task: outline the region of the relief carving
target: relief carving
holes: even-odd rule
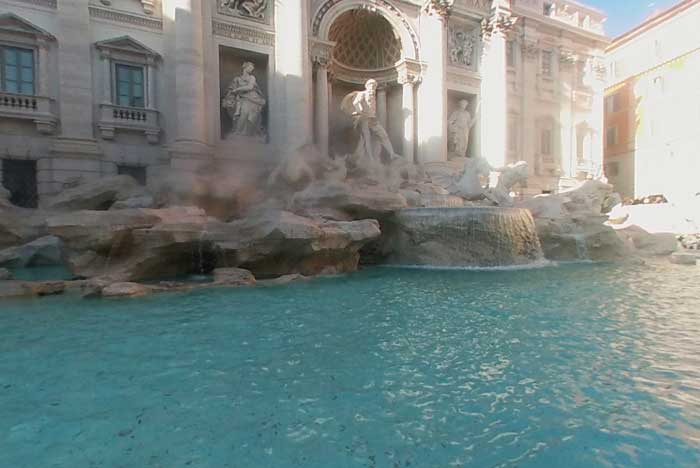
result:
[[[268,0],[219,0],[219,12],[223,14],[245,18],[263,22],[270,24],[271,13],[270,11],[272,2]]]
[[[475,53],[477,42],[475,30],[468,31],[466,28],[454,25],[449,26],[449,51],[448,56],[451,65],[472,68],[474,61]]]

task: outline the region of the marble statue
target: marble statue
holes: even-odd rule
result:
[[[513,202],[510,194],[515,185],[526,185],[528,177],[528,164],[524,160],[499,168],[493,168],[484,158],[478,157],[466,158],[464,171],[457,181],[447,189],[450,193],[472,201],[485,199],[499,206],[512,206]],[[482,178],[488,178],[493,171],[499,173],[498,181],[495,187],[483,187]]]
[[[263,20],[264,20],[268,5],[268,0],[222,0],[221,6],[237,13],[242,16]]]
[[[448,128],[450,141],[453,153],[458,157],[466,157],[469,143],[469,139],[471,131],[477,120],[477,116],[472,117],[471,113],[468,111],[469,101],[466,99],[461,99],[458,104],[458,109],[452,113],[448,120]],[[477,107],[477,114],[479,112]]]
[[[254,69],[254,65],[250,62],[245,62],[242,66],[242,74],[232,80],[227,89],[224,97],[222,101],[222,106],[226,111],[230,117],[233,123],[233,134],[243,136],[260,136],[264,134],[264,129],[262,123],[262,112],[266,104],[266,100],[258,85],[255,77],[252,73]]]
[[[485,194],[485,190],[482,181],[482,177],[488,177],[493,169],[491,165],[483,157],[466,158],[464,170],[462,174],[456,182],[447,189],[451,194],[459,196],[467,200],[479,200],[484,198]]]
[[[486,191],[486,198],[501,206],[508,206],[512,205],[512,199],[510,194],[515,185],[526,185],[528,177],[528,163],[525,161],[519,161],[495,170],[499,173],[498,181],[495,187]]]
[[[386,131],[380,123],[377,117],[377,102],[376,98],[377,80],[371,79],[366,82],[365,91],[359,91],[348,94],[342,101],[341,109],[353,118],[354,128],[360,130],[360,139],[356,152],[358,158],[376,163],[380,161],[381,149],[385,150],[391,160],[401,157],[396,153]]]

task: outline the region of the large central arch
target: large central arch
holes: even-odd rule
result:
[[[330,40],[331,27],[342,14],[352,10],[361,9],[368,9],[381,14],[392,26],[400,38],[402,49],[402,59],[408,59],[418,61],[420,57],[420,45],[418,36],[406,17],[399,9],[386,0],[327,0],[316,11],[312,25],[312,32],[314,36],[324,41]]]

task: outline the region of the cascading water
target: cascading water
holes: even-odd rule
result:
[[[513,208],[485,207],[464,207],[460,208],[416,208],[400,210],[385,226],[387,235],[386,244],[391,251],[388,261],[393,264],[447,267],[497,267],[526,265],[542,261],[544,257],[532,215],[528,210]]]

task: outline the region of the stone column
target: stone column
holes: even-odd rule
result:
[[[317,141],[319,150],[323,156],[329,156],[329,97],[328,74],[327,67],[317,64],[315,73],[316,77],[315,110]]]
[[[418,162],[423,163],[447,161],[447,96],[446,87],[447,19],[452,7],[438,0],[430,0],[422,10],[420,20],[421,54],[428,60],[426,69],[422,76],[422,81],[418,91]]]
[[[503,167],[507,160],[507,73],[506,50],[506,32],[513,25],[507,0],[494,0],[491,16],[485,20],[482,25],[483,52],[482,63],[482,87],[481,91],[482,99],[481,139],[482,155],[493,167]]]
[[[295,151],[313,140],[312,108],[312,82],[311,61],[309,56],[308,35],[309,22],[308,17],[309,2],[305,0],[279,0],[275,2],[276,18],[276,68],[278,95],[281,100],[277,107],[281,113],[274,119],[273,141],[285,151]]]
[[[311,59],[315,67],[315,85],[316,87],[314,96],[316,140],[319,150],[323,156],[330,156],[329,151],[329,115],[330,99],[329,66],[332,55],[332,50],[334,43],[326,42],[315,39],[310,42],[310,51]]]
[[[175,100],[175,105],[177,120],[177,126],[175,147],[179,151],[194,153],[206,153],[206,122],[204,80],[203,24],[202,5],[201,0],[175,0],[175,81],[176,85]]]
[[[604,97],[606,82],[606,69],[603,58],[593,58],[588,66],[590,70],[590,86],[592,93],[592,104],[590,114],[592,116],[591,125],[592,138],[591,151],[591,159],[597,174],[593,174],[594,177],[603,176],[604,152]]]
[[[417,62],[404,60],[399,66],[398,71],[399,72],[398,81],[402,88],[402,106],[403,128],[403,149],[402,154],[409,162],[415,162],[416,123],[415,94],[415,85],[419,82],[421,69],[420,64]]]
[[[524,160],[529,163],[529,174],[539,176],[541,172],[541,161],[539,157],[540,136],[537,131],[537,122],[535,118],[537,105],[535,101],[537,95],[536,82],[532,77],[536,77],[539,65],[539,51],[536,40],[537,31],[526,26],[524,36],[521,45],[522,97],[523,103],[521,121],[521,130],[522,144],[521,149]],[[535,184],[528,184],[538,188],[542,188]]]
[[[387,89],[385,85],[379,88],[377,92],[377,117],[379,122],[385,130],[387,127]]]

